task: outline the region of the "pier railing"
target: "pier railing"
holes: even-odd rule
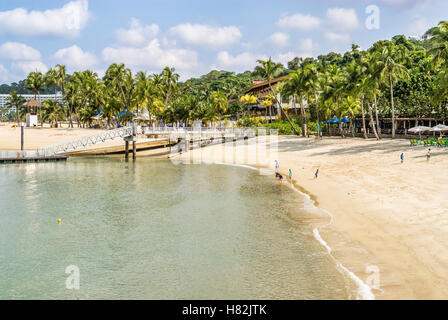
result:
[[[93,135],[82,137],[69,141],[51,145],[38,148],[37,152],[39,156],[52,156],[65,153],[100,143],[113,140],[119,138],[123,138],[129,136],[133,134],[133,127],[128,126],[116,129],[105,131],[101,133]],[[137,130],[138,133],[138,127]]]
[[[193,138],[198,137],[210,139],[211,138],[230,138],[239,139],[255,137],[257,132],[252,128],[216,128],[188,127],[184,128],[166,127],[147,127],[135,126],[127,126],[102,132],[98,134],[82,137],[69,141],[38,148],[36,152],[37,156],[49,157],[66,153],[109,141],[119,138],[123,138],[134,134],[139,135],[168,135],[171,140],[181,138]]]

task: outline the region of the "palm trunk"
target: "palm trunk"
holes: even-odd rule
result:
[[[318,100],[318,95],[316,90],[314,90],[315,99],[316,109],[316,116],[318,127],[318,138],[319,136],[320,119],[319,113]]]
[[[291,121],[289,117],[286,113],[281,106],[280,102],[279,102],[271,85],[270,79],[269,81],[269,86],[272,93],[276,102],[278,105],[281,111],[285,116],[285,117],[296,135],[300,136],[300,134],[297,130],[294,125]]]
[[[296,116],[298,116],[298,112],[296,106],[296,98],[297,97],[293,96],[293,105],[295,112]]]
[[[378,112],[377,105],[377,97],[375,93],[374,98],[374,104],[376,120],[377,132],[380,139],[381,139],[381,130],[379,122]]]
[[[392,137],[394,140],[395,136],[396,127],[395,120],[395,112],[394,105],[393,86],[392,75],[393,74],[389,73],[390,95],[391,97],[391,102],[392,120]]]
[[[370,119],[371,126],[373,129],[374,134],[377,140],[381,140],[380,139],[376,130],[376,126],[375,125],[373,116],[372,109],[369,105],[368,103],[368,108]]]
[[[71,105],[69,102],[68,104],[69,120],[69,127],[73,128],[72,113]]]
[[[299,100],[301,110],[301,114],[302,130],[302,135],[305,137],[309,136],[308,135],[307,128],[306,117],[305,110],[303,104],[303,100],[300,96],[300,102]]]
[[[350,119],[350,123],[349,127],[352,134],[353,139],[355,136],[353,122],[351,118]]]
[[[361,97],[361,105],[362,117],[362,121],[364,137],[365,139],[369,139],[368,138],[366,130],[365,116],[364,103],[364,97]]]

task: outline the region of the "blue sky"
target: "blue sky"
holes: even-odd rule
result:
[[[111,62],[123,62],[134,71],[160,72],[165,65],[174,66],[183,80],[206,73],[212,69],[227,70],[239,72],[253,68],[257,59],[264,59],[271,56],[276,60],[285,63],[296,56],[315,56],[332,51],[344,53],[355,43],[365,49],[377,40],[388,39],[397,34],[419,36],[430,27],[448,18],[448,1],[444,0],[261,0],[176,0],[38,0],[2,0],[0,4],[0,83],[7,83],[24,78],[28,72],[36,70],[45,71],[58,63],[66,64],[69,72],[86,69],[94,70],[101,76]]]

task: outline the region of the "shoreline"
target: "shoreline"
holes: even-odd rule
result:
[[[295,180],[289,181],[285,179],[284,185],[288,187],[308,200],[314,208],[324,213],[329,217],[330,221],[319,226],[313,227],[310,225],[314,238],[326,251],[335,264],[335,268],[345,277],[347,277],[357,285],[357,295],[355,300],[375,300],[375,296],[370,287],[354,273],[346,267],[332,255],[332,249],[328,244],[321,236],[319,232],[319,228],[324,228],[332,224],[334,218],[331,213],[319,207],[316,197],[306,191],[304,188],[297,184]],[[236,164],[221,162],[213,162],[214,164],[239,167],[259,172],[262,170],[272,171],[272,176],[276,172],[268,167],[260,167],[243,164]],[[284,172],[279,171],[282,175],[287,176]],[[182,158],[182,154],[175,156]]]
[[[410,147],[408,140],[366,140],[358,138],[341,139],[336,137],[317,140],[291,136],[279,136],[275,146],[275,152],[271,154],[269,142],[264,141],[264,149],[258,150],[261,141],[269,136],[252,138],[252,142],[261,138],[255,145],[247,146],[245,141],[211,145],[175,156],[173,161],[198,161],[194,163],[218,163],[243,166],[263,171],[267,168],[273,172],[274,160],[280,161],[280,172],[285,176],[290,167],[293,173],[293,188],[310,199],[313,204],[332,218],[331,224],[319,226],[317,231],[324,247],[331,248],[331,255],[365,284],[371,284],[372,276],[378,275],[379,287],[371,290],[376,299],[448,299],[448,199],[445,195],[448,191],[448,148],[433,148],[431,160],[427,161],[425,147]],[[25,149],[32,148],[91,134],[91,130],[79,128],[71,129],[39,129],[25,130]],[[3,125],[0,129],[0,149],[6,149],[17,144],[20,131]],[[138,152],[137,157],[153,156],[151,152]],[[405,153],[405,163],[400,163],[401,152]],[[314,179],[314,173],[319,168],[319,179]]]
[[[372,286],[372,293],[376,299],[442,299],[448,297],[448,209],[448,202],[443,195],[448,186],[445,181],[448,177],[445,169],[448,164],[447,150],[441,148],[434,151],[430,162],[426,161],[424,147],[410,147],[407,140],[375,140],[328,138],[319,141],[291,136],[280,136],[278,143],[278,152],[276,156],[280,163],[280,171],[283,175],[289,166],[293,171],[293,182],[298,191],[309,196],[317,207],[329,213],[333,218],[332,224],[318,227],[319,235],[328,245],[334,258],[364,283]],[[258,153],[243,146],[228,143],[204,147],[200,152],[191,151],[181,155],[180,159],[229,164],[240,164],[252,166],[247,160],[235,163],[235,155]],[[274,159],[269,157],[268,165],[255,167],[273,168]],[[405,152],[405,164],[400,164],[400,152]],[[319,179],[313,179],[316,168],[320,169]]]

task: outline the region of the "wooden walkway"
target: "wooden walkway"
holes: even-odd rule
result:
[[[0,158],[0,163],[22,163],[39,162],[43,162],[66,161],[68,157],[66,156],[50,156],[48,157],[34,157],[14,158]]]

